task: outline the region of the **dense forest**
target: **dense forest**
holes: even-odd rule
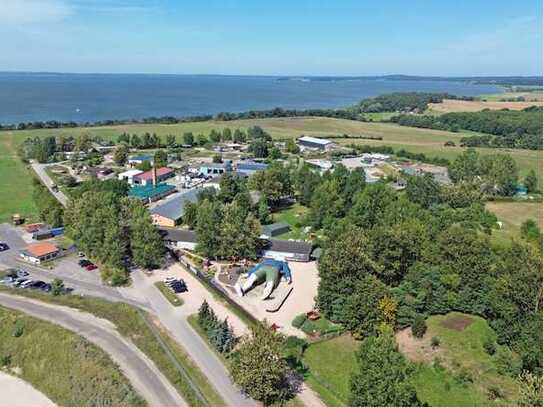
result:
[[[391,121],[403,126],[437,129],[456,132],[463,130],[485,133],[494,137],[474,136],[461,140],[467,146],[476,146],[520,148],[539,150],[543,148],[543,108],[531,107],[520,111],[501,110],[497,111],[486,110],[479,112],[448,113],[440,116],[420,115],[401,115],[393,117]]]

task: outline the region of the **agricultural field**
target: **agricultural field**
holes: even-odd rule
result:
[[[488,95],[484,95],[480,96],[480,100],[493,101],[497,101],[517,98],[522,96],[525,100],[530,102],[537,101],[543,102],[543,89],[539,90],[539,88],[537,91],[529,92],[522,91],[518,92],[514,92],[510,91],[503,93],[494,94]]]
[[[513,110],[521,110],[531,106],[543,106],[543,94],[541,101],[512,102],[498,101],[500,100],[492,101],[484,101],[480,100],[474,101],[469,101],[445,99],[442,103],[437,103],[429,104],[429,112],[443,114],[441,113],[462,112],[477,112],[485,109],[496,110],[506,109]]]
[[[520,227],[522,223],[529,219],[533,220],[541,227],[543,227],[543,203],[537,202],[514,201],[514,202],[486,202],[486,208],[497,216],[498,220],[502,222],[502,228],[499,230],[494,230],[492,234],[499,238],[504,239],[516,238],[520,237]]]
[[[83,338],[51,323],[32,318],[21,313],[0,307],[0,356],[8,368],[13,368],[17,376],[31,384],[58,405],[76,405],[80,406],[99,405],[105,400],[113,406],[146,406],[145,401],[140,397],[107,354]]]

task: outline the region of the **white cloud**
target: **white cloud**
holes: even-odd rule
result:
[[[72,9],[69,4],[62,0],[0,0],[0,25],[23,25],[55,21],[61,20],[72,14]]]

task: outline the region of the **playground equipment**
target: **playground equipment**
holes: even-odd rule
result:
[[[261,298],[263,300],[269,298],[273,291],[277,286],[282,276],[289,285],[292,282],[291,271],[286,261],[270,259],[265,259],[247,272],[247,279],[242,285],[239,281],[235,286],[236,291],[239,296],[244,296],[253,286],[265,283],[263,294]]]

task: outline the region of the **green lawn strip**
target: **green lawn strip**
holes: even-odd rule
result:
[[[0,307],[0,357],[2,362],[10,359],[5,371],[23,379],[60,406],[89,406],[104,405],[134,407],[147,405],[134,389],[118,367],[105,352],[82,337],[52,323],[40,320],[10,309]],[[24,327],[22,334],[18,338],[14,334],[17,325]]]
[[[172,305],[176,307],[183,305],[183,300],[176,295],[169,287],[167,287],[165,283],[160,281],[158,281],[153,284],[157,287],[157,288]]]
[[[85,297],[74,295],[56,297],[42,293],[24,290],[12,289],[0,286],[0,291],[8,292],[60,305],[67,306],[85,311],[114,323],[121,334],[133,341],[135,345],[153,361],[157,367],[168,379],[191,406],[200,406],[204,405],[199,399],[189,383],[176,367],[165,352],[146,323],[138,313],[137,309],[125,303],[115,303],[93,297]],[[177,361],[189,375],[209,404],[213,406],[225,406],[224,401],[184,350],[171,338],[164,328],[160,328],[160,336],[167,345]]]
[[[291,207],[280,211],[273,214],[273,222],[284,222],[290,224],[291,231],[275,237],[278,239],[288,240],[289,239],[304,239],[308,236],[303,230],[306,225],[304,224],[305,216],[309,210],[305,207],[298,204],[296,204]]]

